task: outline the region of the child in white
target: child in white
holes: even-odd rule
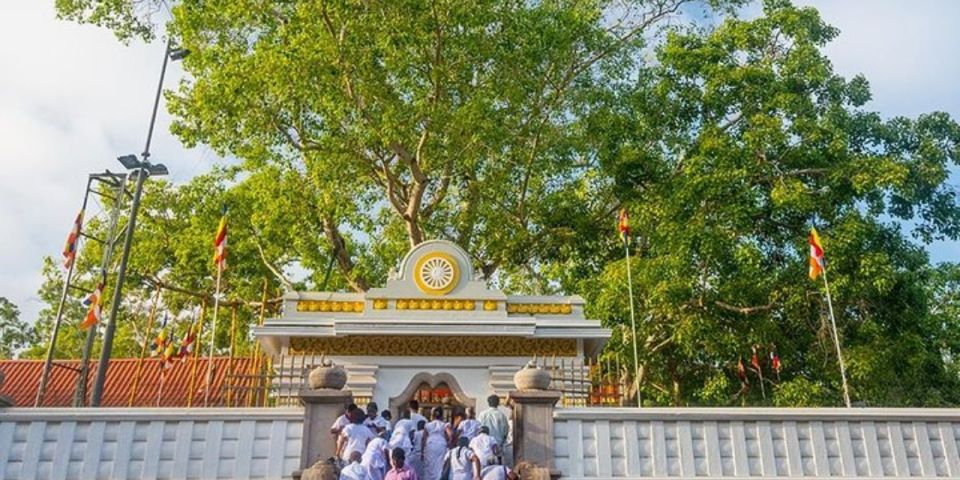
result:
[[[366,467],[361,464],[361,455],[359,451],[352,451],[349,456],[350,461],[349,465],[345,466],[340,472],[339,480],[372,480]]]

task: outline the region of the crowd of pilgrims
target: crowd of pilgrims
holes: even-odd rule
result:
[[[443,409],[435,408],[428,419],[419,413],[419,402],[411,400],[394,424],[389,409],[379,413],[376,403],[368,404],[365,412],[352,403],[331,427],[331,433],[337,436],[336,455],[341,465],[340,480],[517,480],[518,475],[503,463],[502,451],[509,434],[508,418],[499,408],[500,398],[492,394],[488,399],[488,408],[479,414],[471,407],[456,413],[452,423],[445,421]]]

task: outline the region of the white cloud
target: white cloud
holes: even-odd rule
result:
[[[22,309],[24,319],[32,320],[41,307],[35,295],[41,280],[39,273],[44,255],[58,256],[74,216],[79,209],[87,174],[108,169],[123,170],[114,158],[124,153],[139,153],[143,148],[164,48],[162,44],[122,46],[107,30],[55,20],[52,1],[35,1],[6,6],[0,18],[0,189],[5,202],[0,203],[0,233],[4,234],[0,251],[0,296],[7,296]],[[152,150],[154,160],[167,164],[175,181],[184,181],[210,167],[215,158],[205,149],[186,151],[168,132],[170,117],[163,113],[158,120]],[[172,87],[182,72],[172,63],[165,84]]]

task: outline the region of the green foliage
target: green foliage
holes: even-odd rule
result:
[[[165,0],[54,0],[58,18],[110,28],[120,40],[126,42],[132,39],[150,40],[154,38],[154,18],[161,10]]]
[[[840,381],[821,283],[806,278],[806,233],[815,219],[824,241],[837,320],[855,402],[889,406],[960,405],[960,272],[956,265],[931,266],[921,242],[960,238],[960,207],[946,179],[960,156],[960,125],[942,112],[888,120],[863,108],[871,94],[866,78],[837,76],[821,49],[839,33],[810,8],[799,8],[784,0],[763,1],[764,15],[749,21],[728,15],[715,27],[664,21],[683,1],[635,1],[623,12],[604,2],[273,2],[182,0],[167,30],[192,53],[183,64],[189,75],[169,97],[177,135],[189,146],[204,144],[238,162],[179,186],[149,181],[119,327],[127,355],[153,334],[144,330],[156,279],[177,287],[162,296],[161,309],[184,321],[196,313],[199,296],[213,291],[212,238],[223,204],[230,206],[230,261],[225,290],[231,299],[259,300],[265,278],[271,298],[281,288],[359,290],[379,284],[408,248],[427,238],[448,238],[474,254],[477,269],[508,292],[581,293],[588,299],[589,314],[614,329],[604,356],[633,364],[623,247],[615,237],[614,212],[626,205],[635,234],[631,274],[636,294],[641,393],[646,405],[840,405]],[[765,379],[749,370],[750,388],[743,389],[735,368],[740,357],[748,363],[753,346],[761,353]],[[62,15],[95,23],[92,6],[110,9],[111,2],[75,2],[59,7]],[[85,245],[78,268],[81,282],[92,283],[99,246]],[[41,297],[54,306],[61,274],[48,262]],[[242,340],[260,311],[246,305],[237,310]],[[216,346],[226,352],[231,310],[221,311]],[[771,371],[766,355],[775,347],[784,365],[779,375]],[[137,26],[118,9],[109,20]],[[72,301],[67,316],[74,323],[83,313]],[[721,10],[743,2],[713,1],[707,6]],[[46,309],[38,328],[47,333],[52,312]],[[291,270],[306,272],[301,282],[289,280]]]
[[[952,363],[960,345],[955,342],[956,320],[930,310],[937,298],[928,289],[932,273],[925,250],[907,241],[896,222],[879,218],[912,220],[918,239],[956,238],[960,219],[954,191],[945,183],[951,164],[957,165],[960,126],[944,114],[932,113],[913,120],[898,118],[888,121],[860,108],[870,95],[864,78],[840,78],[819,50],[838,32],[823,23],[815,10],[769,1],[763,17],[750,21],[728,19],[713,32],[674,32],[657,51],[658,65],[642,70],[639,81],[610,98],[594,122],[609,125],[602,160],[631,212],[638,237],[632,274],[642,316],[638,330],[647,394],[653,401],[680,404],[718,401],[716,371],[727,372],[729,394],[737,393],[736,362],[758,344],[762,354],[775,344],[784,363],[783,384],[772,390],[775,405],[835,404],[840,397],[837,362],[829,331],[822,285],[806,278],[806,232],[815,218],[823,235],[838,325],[848,365],[854,400],[876,405],[940,405],[960,402],[958,379]],[[588,285],[594,314],[613,326],[626,326],[625,269],[622,261],[610,263],[599,277],[601,285]],[[747,402],[765,404],[755,373]]]
[[[19,310],[17,306],[4,297],[0,297],[0,358],[8,359],[13,358],[20,350],[29,345],[36,342],[37,336],[35,330],[26,322],[19,318],[20,314]]]

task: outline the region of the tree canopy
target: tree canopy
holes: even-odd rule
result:
[[[284,288],[364,289],[379,284],[410,246],[430,238],[447,238],[464,246],[489,281],[511,292],[580,293],[588,298],[590,314],[616,331],[604,355],[630,360],[631,347],[623,247],[616,238],[615,212],[624,207],[631,213],[642,394],[648,404],[723,404],[839,405],[840,386],[821,285],[806,278],[806,233],[814,222],[821,231],[854,400],[874,405],[958,405],[957,266],[932,266],[922,244],[938,239],[960,239],[960,207],[947,177],[960,161],[960,126],[943,112],[889,120],[865,108],[871,94],[866,78],[837,76],[822,48],[839,34],[812,9],[781,0],[766,0],[758,18],[738,18],[739,1],[503,2],[359,2],[343,1],[275,2],[184,0],[173,5],[167,34],[192,53],[183,62],[188,76],[166,96],[175,119],[173,131],[188,146],[205,145],[238,161],[178,186],[150,181],[131,267],[136,273],[127,312],[141,326],[156,282],[178,287],[163,294],[163,307],[186,319],[212,287],[211,240],[223,204],[230,206],[230,296],[255,302]],[[57,2],[62,16],[112,27],[122,39],[152,36],[149,22],[118,2]],[[748,389],[737,377],[737,363],[748,363],[754,347],[764,359],[764,392],[752,372]],[[239,306],[244,329],[258,314],[256,305]],[[776,376],[765,357],[775,349],[785,368]],[[122,324],[131,345],[150,334]],[[56,272],[50,268],[45,289],[55,288]]]

